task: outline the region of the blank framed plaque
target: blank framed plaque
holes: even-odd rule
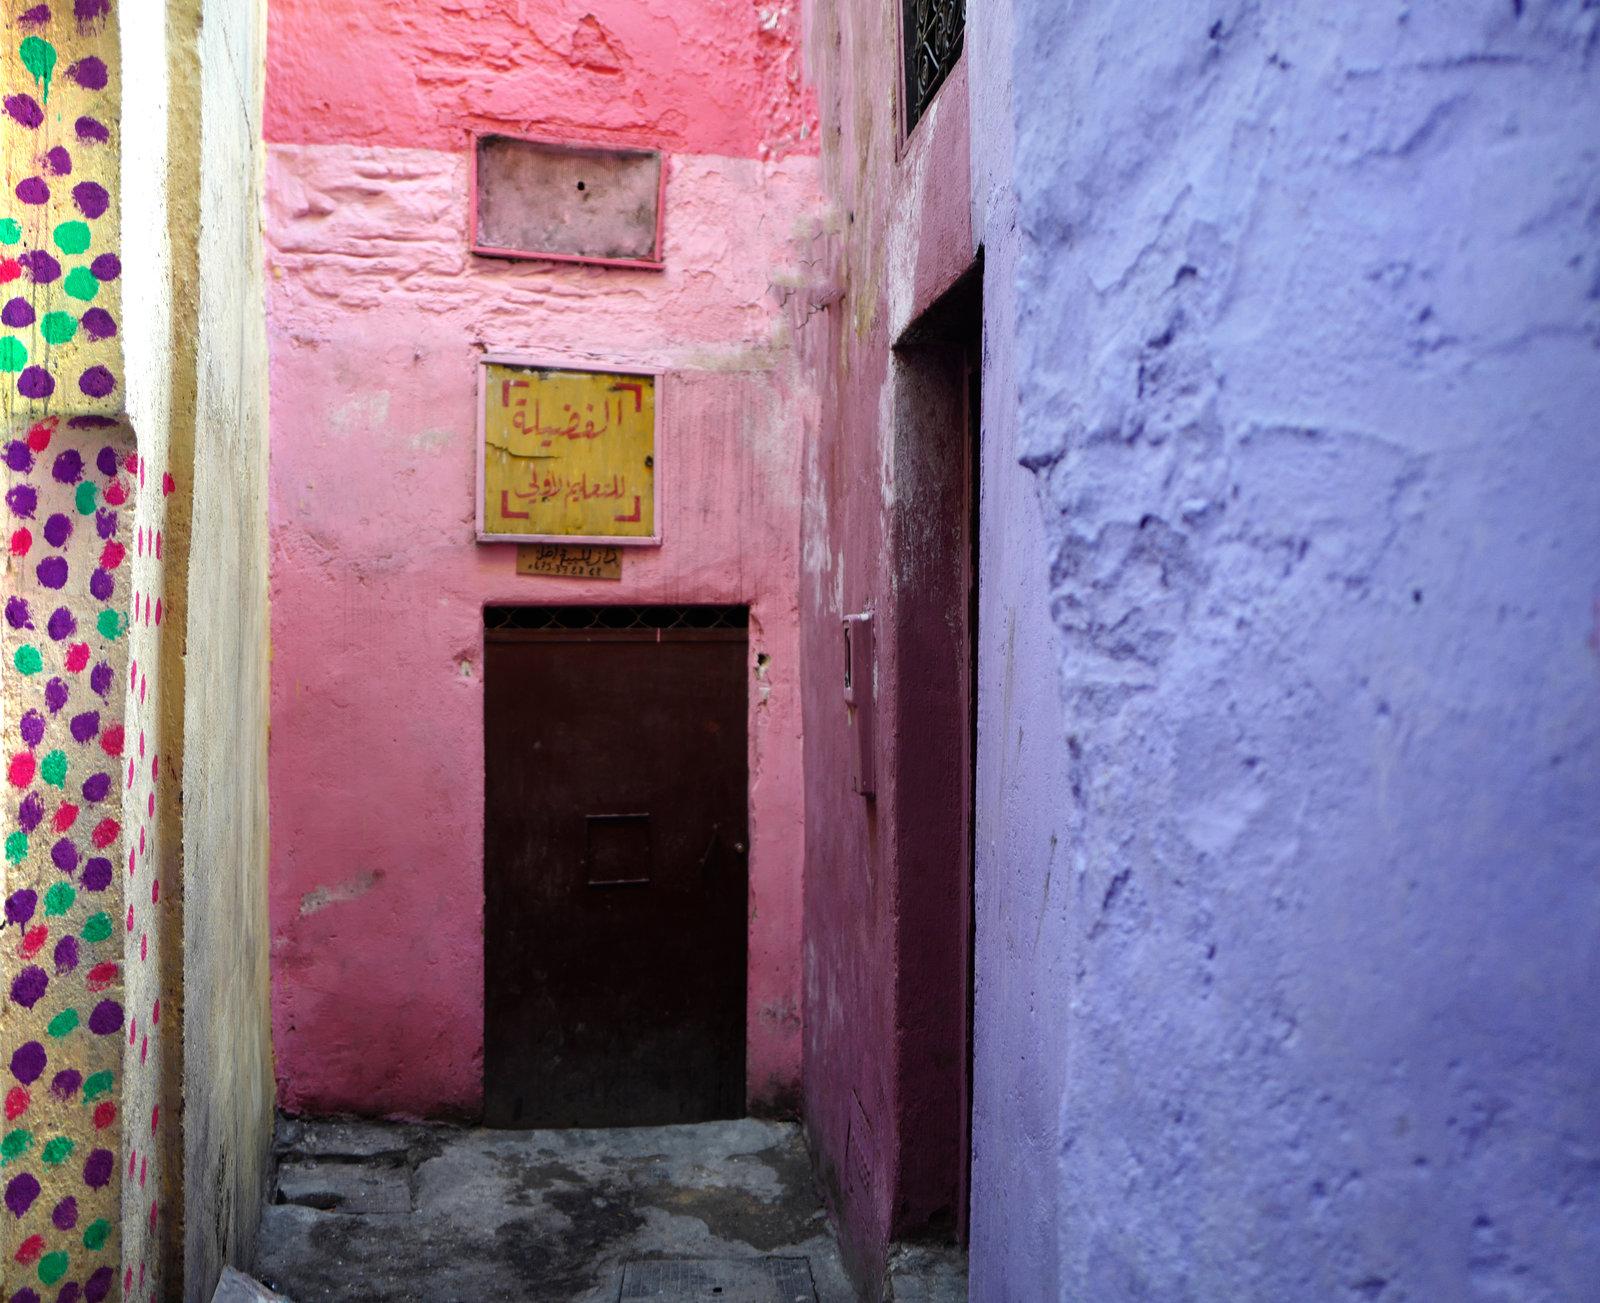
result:
[[[485,256],[581,262],[661,270],[661,234],[665,181],[664,157],[657,151],[554,143],[496,134],[475,137],[473,156],[472,252]]]

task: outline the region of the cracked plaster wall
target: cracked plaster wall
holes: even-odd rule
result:
[[[990,317],[993,410],[1037,480],[1049,569],[1025,557],[1014,574],[1016,646],[1035,672],[1014,675],[1006,593],[985,594],[978,928],[979,985],[973,1297],[1576,1300],[1600,1277],[1600,1131],[1597,1127],[1600,790],[1600,12],[1557,0],[1328,8],[1017,1],[974,9],[974,168],[993,274],[1014,242],[1014,306]],[[979,163],[1011,134],[980,129],[996,77],[1011,84],[1015,167]],[[1056,673],[1041,673],[1036,609],[1049,602]],[[1029,761],[1030,731],[1061,730]]]
[[[274,1006],[279,1098],[290,1110],[470,1117],[481,1109],[483,1021],[483,860],[482,609],[485,604],[749,604],[751,832],[746,1087],[753,1108],[791,1110],[800,1078],[799,910],[802,843],[797,589],[800,437],[811,400],[780,305],[796,281],[794,230],[814,219],[818,195],[813,101],[799,84],[793,5],[668,2],[359,6],[288,0],[269,9],[266,206],[273,441],[271,466],[274,626],[272,777]],[[660,464],[664,545],[626,550],[620,584],[517,575],[514,547],[473,541],[476,363],[484,348],[524,351],[583,365],[630,362],[665,366]],[[472,257],[467,247],[471,131],[652,146],[667,154],[663,272]]]

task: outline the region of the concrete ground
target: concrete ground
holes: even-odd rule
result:
[[[798,1126],[751,1119],[683,1126],[592,1131],[514,1132],[437,1126],[280,1119],[276,1141],[276,1185],[262,1224],[255,1275],[296,1303],[614,1303],[622,1299],[714,1299],[721,1303],[811,1303],[810,1285],[817,1303],[854,1303],[833,1236],[812,1185],[809,1162]]]

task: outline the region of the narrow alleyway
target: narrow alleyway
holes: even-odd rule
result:
[[[599,1303],[619,1299],[717,1299],[725,1303],[847,1303],[854,1298],[814,1187],[798,1126],[747,1119],[685,1126],[594,1131],[500,1131],[442,1126],[284,1119],[277,1126],[273,1204],[264,1215],[257,1266],[260,1279],[298,1303],[441,1303],[499,1300]],[[953,1261],[908,1253],[900,1297],[911,1300],[965,1297],[964,1274]]]

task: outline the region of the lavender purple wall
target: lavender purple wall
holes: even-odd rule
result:
[[[988,336],[978,827],[978,982],[972,1285],[973,1299],[1567,1300],[1591,1297],[1600,1266],[1600,620],[1600,11],[1570,0],[1286,7],[1014,0],[969,7],[976,221],[986,245]]]

